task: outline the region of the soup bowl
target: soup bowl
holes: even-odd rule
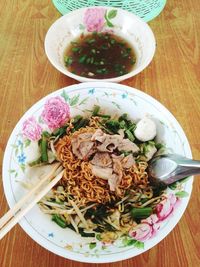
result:
[[[82,35],[86,35],[93,32],[98,33],[111,33],[121,38],[130,44],[135,53],[136,61],[131,71],[123,75],[111,78],[99,79],[102,81],[118,82],[131,77],[139,73],[147,67],[153,58],[155,51],[156,44],[154,35],[147,23],[135,15],[119,8],[99,7],[93,7],[89,8],[84,8],[73,11],[63,16],[53,23],[46,34],[45,43],[45,51],[48,58],[51,63],[56,69],[64,74],[81,82],[100,80],[90,77],[84,77],[71,72],[66,67],[64,59],[64,54],[67,48],[70,44],[72,42]]]
[[[94,105],[99,105],[102,111],[113,116],[120,115],[127,113],[130,119],[136,121],[147,116],[155,121],[157,129],[156,141],[165,145],[167,150],[191,158],[191,150],[187,139],[181,127],[173,115],[162,105],[156,100],[150,96],[136,89],[119,84],[99,82],[91,82],[69,86],[56,91],[48,95],[36,103],[25,113],[17,124],[12,133],[7,144],[4,156],[3,167],[3,180],[4,190],[9,206],[13,207],[16,203],[27,191],[24,186],[26,179],[26,174],[29,168],[27,163],[30,156],[31,146],[35,139],[41,134],[41,130],[49,131],[48,126],[60,122],[53,120],[50,115],[52,109],[51,104],[55,112],[59,111],[62,116],[65,112],[63,108],[67,104],[70,108],[71,118],[77,115],[88,116]],[[155,212],[136,226],[134,226],[130,232],[116,238],[111,242],[105,242],[98,236],[85,238],[68,228],[63,229],[51,220],[51,216],[43,213],[37,204],[19,223],[25,232],[34,240],[49,251],[66,258],[83,262],[98,263],[112,262],[124,260],[138,255],[150,249],[157,244],[170,233],[179,221],[185,210],[189,201],[192,189],[193,177],[186,178],[188,179],[168,187],[165,192],[165,197],[158,207],[155,208]],[[28,139],[24,139],[22,133],[26,133]],[[44,114],[48,124],[44,122]]]

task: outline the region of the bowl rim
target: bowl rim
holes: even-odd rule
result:
[[[52,24],[49,28],[45,36],[44,47],[45,53],[48,59],[53,66],[59,71],[65,75],[81,82],[93,82],[97,81],[106,82],[119,82],[134,76],[143,71],[151,62],[155,54],[156,48],[156,41],[155,36],[151,28],[146,22],[136,15],[121,8],[116,8],[108,6],[92,6],[90,7],[85,7],[78,9],[72,11],[62,16],[52,23]],[[79,12],[83,12],[88,9],[93,9],[91,8],[95,8],[99,9],[103,8],[110,9],[115,9],[131,17],[132,17],[132,19],[137,21],[143,25],[146,29],[151,40],[151,53],[149,53],[149,58],[139,67],[124,75],[115,77],[113,78],[99,79],[89,78],[81,76],[74,74],[67,70],[67,68],[65,69],[56,64],[53,59],[49,56],[48,47],[48,39],[52,29],[55,28],[60,21],[65,20],[66,17],[70,17]]]
[[[12,207],[12,196],[10,196],[9,188],[10,184],[6,180],[7,175],[6,171],[6,167],[8,159],[8,155],[11,144],[15,135],[22,123],[26,116],[31,114],[35,111],[36,105],[38,105],[51,96],[57,95],[58,93],[67,88],[69,93],[81,89],[85,87],[93,87],[97,87],[111,88],[117,90],[123,89],[136,95],[144,98],[154,102],[156,105],[158,107],[166,113],[165,115],[171,120],[176,123],[176,126],[180,134],[185,138],[186,144],[186,148],[187,156],[192,156],[191,149],[187,138],[182,128],[177,120],[169,110],[157,100],[148,94],[141,91],[140,90],[126,85],[110,83],[95,82],[91,83],[86,83],[76,84],[64,87],[57,90],[46,95],[38,101],[33,104],[24,114],[17,123],[9,137],[5,150],[3,161],[3,169],[2,176],[4,191],[9,207]],[[159,232],[158,237],[150,242],[153,243],[142,250],[138,254],[133,256],[126,252],[126,253],[114,256],[111,254],[109,259],[106,257],[97,257],[91,256],[87,257],[83,257],[83,254],[74,254],[74,256],[68,254],[64,255],[59,250],[55,251],[55,245],[49,246],[50,241],[46,242],[47,240],[40,236],[38,232],[28,224],[26,218],[23,218],[19,223],[25,232],[38,244],[55,254],[71,260],[82,262],[91,263],[104,263],[115,262],[131,258],[139,255],[143,253],[152,248],[163,240],[174,228],[180,220],[186,209],[190,199],[192,188],[193,178],[191,178],[188,187],[188,191],[189,195],[187,199],[184,199],[184,207],[172,221],[171,219],[170,226],[163,232]],[[131,247],[130,251],[133,249]]]

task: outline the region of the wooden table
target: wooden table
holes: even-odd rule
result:
[[[51,66],[44,52],[44,38],[49,27],[60,15],[50,1],[16,0],[14,1],[1,1],[0,6],[0,88],[1,95],[0,114],[0,163],[2,168],[2,160],[7,141],[13,128],[24,112],[45,95],[55,90],[78,82],[64,76]],[[150,66],[134,78],[125,81],[122,83],[137,88],[156,98],[170,110],[181,124],[189,140],[193,153],[194,158],[200,159],[200,32],[200,0],[170,0],[161,15],[149,23],[155,34],[157,42],[157,48],[155,56]],[[189,266],[194,267],[200,266],[200,181],[198,177],[194,182],[192,197],[185,213],[181,220],[172,232],[159,244],[150,250],[132,259],[112,264],[105,264],[100,266],[124,267],[129,266],[161,267],[174,266],[185,267]],[[49,252],[33,241],[20,227],[16,226],[0,243],[0,267],[48,267],[74,266],[81,267],[93,265],[80,263],[64,259]],[[8,208],[2,186],[2,180],[0,180],[0,216],[4,215]]]

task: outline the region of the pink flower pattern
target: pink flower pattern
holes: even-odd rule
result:
[[[130,236],[139,241],[145,241],[150,238],[154,236],[157,232],[157,231],[160,227],[159,220],[156,214],[153,214],[146,219],[142,220],[140,224],[139,224],[130,231],[129,234]]]
[[[105,15],[106,10],[103,8],[88,8],[85,13],[84,15],[84,19],[83,19],[85,26],[86,24],[87,31],[92,32],[98,32],[102,30],[104,25],[105,19],[104,17]]]
[[[51,130],[54,130],[62,126],[69,120],[70,114],[70,109],[68,105],[61,97],[58,96],[56,97],[51,98],[45,103],[43,112],[42,112],[41,116],[44,121]]]
[[[156,213],[160,221],[162,221],[168,217],[173,212],[175,205],[177,205],[178,202],[176,196],[173,194],[171,194],[156,206]]]
[[[39,125],[34,117],[31,117],[29,118],[23,122],[22,129],[22,133],[24,137],[32,141],[38,141],[41,137],[42,131],[42,127]]]
[[[172,214],[174,208],[177,204],[179,202],[177,198],[174,194],[169,194],[168,196],[157,205],[155,209],[156,213],[141,221],[141,223],[134,227],[129,231],[129,235],[133,238],[139,241],[145,241],[154,236],[157,232],[157,231],[160,227],[160,223]]]

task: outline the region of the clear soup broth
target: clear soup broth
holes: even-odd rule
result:
[[[101,79],[112,78],[124,75],[130,72],[133,68],[136,62],[136,57],[135,52],[132,46],[126,41],[120,37],[110,33],[90,33],[92,34],[83,35],[83,34],[72,42],[70,44],[65,51],[64,55],[64,59],[65,65],[69,71],[77,75],[89,78],[97,79]]]

